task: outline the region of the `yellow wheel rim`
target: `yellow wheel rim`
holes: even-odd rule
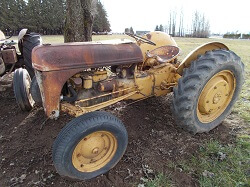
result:
[[[105,131],[97,131],[93,133],[92,133],[85,137],[78,143],[73,152],[72,159],[73,166],[79,171],[82,172],[92,172],[97,170],[105,166],[113,157],[114,156],[117,149],[117,140],[114,136],[114,135],[109,132]]]
[[[209,123],[213,121],[221,115],[225,110],[229,104],[232,99],[235,90],[236,84],[236,80],[232,72],[228,70],[223,70],[213,76],[207,83],[203,89],[199,97],[197,107],[197,115],[199,120],[203,123]]]

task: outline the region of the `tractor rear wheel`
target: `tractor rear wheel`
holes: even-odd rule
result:
[[[244,72],[244,66],[239,57],[234,52],[225,50],[215,50],[206,52],[204,55],[200,56],[197,60],[193,61],[190,67],[185,69],[183,75],[178,82],[178,87],[174,87],[173,111],[178,125],[187,130],[195,134],[196,133],[208,132],[220,124],[224,120],[231,110],[239,95],[243,84],[244,78],[243,76]]]
[[[121,121],[114,116],[106,112],[91,112],[78,117],[69,122],[61,131],[57,137],[53,145],[53,154],[52,154],[54,166],[59,174],[66,177],[79,180],[90,179],[107,172],[116,165],[123,155],[126,149],[128,141],[128,137],[127,132]]]
[[[23,111],[29,111],[33,108],[34,104],[34,101],[31,95],[30,90],[31,79],[27,70],[25,69],[20,68],[15,70],[13,80],[13,84],[15,97],[18,105]]]
[[[23,56],[25,67],[28,71],[30,75],[31,78],[33,78],[35,74],[32,65],[32,58],[31,60],[32,52],[33,48],[37,46],[42,44],[42,40],[40,35],[36,33],[28,33],[30,34],[25,34],[25,35],[22,40],[23,41],[18,44],[19,45],[19,49]]]

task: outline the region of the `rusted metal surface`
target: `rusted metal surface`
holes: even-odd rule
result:
[[[6,49],[1,51],[3,60],[5,64],[14,64],[18,61],[16,51],[15,49]]]
[[[150,41],[151,37],[151,34],[149,33],[147,34],[146,35],[147,39],[149,39]]]
[[[164,46],[157,48],[147,53],[147,58],[155,58],[158,62],[163,63],[169,62],[176,58],[178,55],[180,51],[180,49],[178,47],[174,46]]]
[[[75,85],[76,89],[81,89],[83,84],[83,80],[79,77],[75,77],[77,78],[73,78],[71,79],[73,84]]]
[[[98,86],[98,90],[103,92],[104,90],[104,92],[109,91],[111,91],[115,89],[115,87],[119,86],[118,85],[116,79],[111,79],[113,80],[109,80],[101,82],[100,82]]]
[[[140,48],[135,44],[131,43],[125,44],[120,44],[112,45],[92,43],[68,43],[70,44],[52,45],[45,45],[34,48],[32,54],[33,67],[36,69],[36,76],[38,77],[38,81],[42,96],[44,109],[47,116],[51,118],[57,118],[59,115],[59,110],[60,96],[62,88],[66,81],[71,77],[77,73],[83,71],[84,69],[105,66],[137,63],[142,62],[143,58]]]
[[[88,43],[68,43],[70,44],[51,45],[47,45],[39,46],[34,48],[32,54],[33,67],[40,71],[51,71],[71,69],[84,68],[95,68],[105,66],[120,65],[138,63],[143,61],[142,53],[140,49],[136,44],[132,43],[120,44],[112,45],[108,44]]]
[[[51,118],[57,118],[59,115],[59,110],[60,104],[59,106],[60,100],[60,96],[62,88],[66,81],[75,74],[83,70],[83,68],[81,69],[74,69],[57,71],[45,72],[35,71],[40,90],[43,102],[43,105],[46,115]]]

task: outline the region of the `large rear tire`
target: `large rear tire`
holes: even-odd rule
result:
[[[216,50],[207,52],[202,56],[200,56],[197,60],[193,61],[190,67],[185,69],[183,75],[178,82],[178,87],[174,87],[173,112],[178,125],[187,130],[195,134],[196,133],[208,132],[220,124],[230,112],[240,93],[244,79],[243,75],[244,73],[244,66],[239,57],[234,52],[225,50]]]
[[[32,58],[31,60],[32,52],[33,48],[37,46],[42,44],[42,40],[40,35],[36,33],[28,33],[30,34],[25,34],[25,35],[22,40],[19,44],[19,49],[23,56],[25,67],[29,73],[31,78],[33,78],[35,74],[32,65]]]
[[[61,131],[57,137],[53,145],[53,153],[52,155],[55,168],[60,175],[74,179],[78,179],[82,180],[86,179],[90,179],[107,172],[116,165],[123,155],[127,147],[128,139],[127,131],[120,120],[114,116],[106,112],[91,112],[78,117],[69,122]]]
[[[31,79],[27,70],[25,69],[20,68],[15,70],[13,80],[13,84],[15,97],[18,105],[23,111],[29,111],[33,108],[34,104],[34,101],[30,93],[30,89]]]

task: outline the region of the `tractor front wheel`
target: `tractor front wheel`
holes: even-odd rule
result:
[[[53,147],[53,160],[55,168],[60,175],[79,180],[90,179],[107,172],[116,165],[123,155],[126,149],[128,141],[128,137],[127,132],[121,121],[114,116],[106,112],[91,112],[78,117],[69,122],[61,131],[55,141]]]
[[[29,74],[27,70],[22,68],[20,68],[15,70],[13,80],[13,84],[15,97],[18,105],[23,111],[29,111],[33,108],[34,104],[34,101],[31,95],[30,91],[31,79]]]
[[[179,80],[178,87],[174,88],[173,112],[175,116],[178,125],[187,130],[193,133],[198,133],[207,132],[219,125],[224,120],[231,110],[233,105],[236,101],[240,93],[243,83],[244,66],[239,57],[234,52],[225,50],[215,50],[206,52],[203,56],[200,56],[197,60],[193,61],[190,67],[185,69],[183,75]]]

